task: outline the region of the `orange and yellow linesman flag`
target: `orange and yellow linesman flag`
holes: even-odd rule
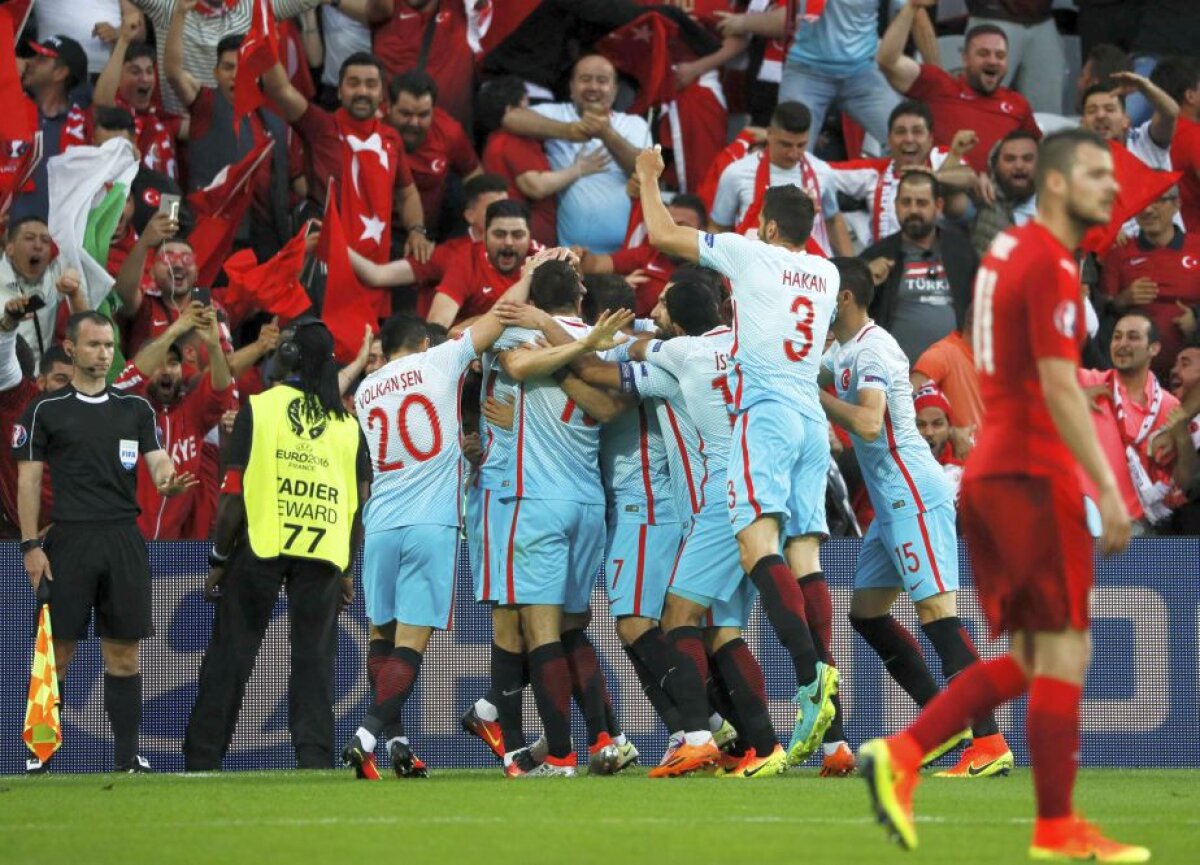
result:
[[[39,608],[37,632],[31,670],[27,707],[22,737],[28,747],[44,764],[61,745],[62,735],[60,720],[58,681],[51,626],[49,604],[42,603]]]

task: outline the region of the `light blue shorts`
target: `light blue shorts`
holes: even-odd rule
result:
[[[729,519],[735,535],[763,516],[777,515],[780,523],[781,540],[806,535],[828,536],[825,509],[826,479],[830,456],[827,423],[811,419],[781,403],[768,401],[749,406],[736,417],[727,476]]]
[[[604,553],[605,539],[604,506],[563,500],[523,499],[509,499],[512,509],[509,530],[503,537],[504,553],[497,562],[502,578],[499,587],[500,603],[508,605],[538,604],[562,606],[566,613],[587,612]]]
[[[946,592],[957,590],[959,565],[955,507],[951,500],[922,513],[885,523],[877,519],[873,521],[863,539],[856,567],[854,585],[856,589],[879,588],[903,588],[915,602]]]
[[[369,621],[377,626],[393,621],[408,625],[450,629],[459,544],[458,526],[416,525],[373,532],[365,535],[362,574],[364,598]]]
[[[747,625],[758,591],[749,578],[745,577],[742,583],[730,598],[724,601],[682,590],[676,587],[671,587],[668,592],[707,608],[701,624],[701,628],[726,627],[735,627],[744,629]]]
[[[483,574],[483,505],[485,490],[476,484],[466,489],[463,518],[468,551],[468,564],[471,575],[473,589],[476,600],[482,600]]]
[[[504,587],[507,551],[512,529],[512,515],[516,499],[503,499],[494,490],[482,489],[480,499],[480,513],[477,521],[473,519],[473,505],[468,498],[468,535],[473,544],[475,539],[472,535],[478,525],[478,565],[476,565],[475,552],[472,546],[472,572],[476,600],[485,603],[495,603],[500,602]]]
[[[678,589],[684,597],[710,598],[714,601],[727,600],[736,593],[744,577],[737,540],[730,527],[726,514],[722,508],[709,506],[695,516],[688,533],[684,536],[669,584],[672,589]]]
[[[640,523],[614,522],[608,528],[605,569],[611,614],[615,617],[638,616],[654,619],[660,619],[667,586],[680,548],[681,528],[678,522],[655,525]]]

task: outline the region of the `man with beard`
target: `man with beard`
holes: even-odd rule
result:
[[[879,44],[877,60],[885,76],[894,88],[909,98],[927,102],[934,115],[935,142],[948,147],[959,130],[974,130],[979,141],[964,160],[977,172],[985,172],[987,155],[995,142],[1014,129],[1021,128],[1040,138],[1041,133],[1029,104],[1021,94],[1000,85],[1008,70],[1008,43],[1003,30],[992,24],[973,26],[966,34],[962,53],[963,71],[957,79],[934,64],[920,63],[902,53],[912,31],[915,10],[920,7],[932,7],[936,0],[910,0],[893,20]]]
[[[37,361],[53,343],[60,297],[65,297],[71,305],[71,312],[87,309],[87,301],[78,272],[63,267],[59,258],[53,255],[53,243],[44,219],[33,215],[13,219],[8,228],[4,253],[0,260],[0,304],[18,297],[38,297],[44,306],[17,324],[17,334],[23,338]]]
[[[439,93],[437,84],[428,73],[414,69],[395,77],[388,88],[391,102],[387,121],[399,134],[403,142],[411,172],[421,198],[423,212],[428,225],[435,231],[443,222],[443,200],[449,173],[453,173],[464,181],[482,173],[480,162],[461,124],[437,105]]]
[[[972,242],[977,252],[982,256],[996,235],[1010,227],[1023,225],[1035,216],[1036,202],[1033,180],[1037,159],[1037,138],[1025,129],[1017,129],[1002,138],[989,158],[991,184],[995,191],[994,201],[978,201],[975,221],[972,231]]]
[[[309,197],[323,207],[331,179],[337,183],[339,210],[351,249],[379,264],[390,259],[393,216],[407,233],[403,254],[427,261],[433,247],[427,236],[421,201],[406,160],[404,144],[397,133],[377,116],[385,94],[382,61],[368,53],[356,53],[349,56],[340,69],[338,93],[341,108],[331,113],[310,102],[292,85],[282,64],[277,63],[262,77],[265,92],[283,118],[293,126],[305,144],[308,159]],[[380,291],[374,296],[378,317],[386,318],[391,312],[391,293]]]
[[[223,412],[237,409],[236,393],[225,356],[220,349],[220,333],[216,312],[212,307],[193,302],[163,333],[144,345],[113,384],[114,388],[146,397],[154,409],[161,442],[179,472],[198,477],[202,474],[201,455],[205,436],[220,421]],[[197,486],[178,496],[162,497],[144,467],[138,478],[139,529],[147,540],[202,540],[210,536],[212,509],[197,506],[204,490]],[[208,372],[190,392],[183,377],[183,354],[177,340],[194,332],[208,348],[209,366]]]
[[[623,248],[610,255],[593,253],[585,249],[578,250],[584,275],[617,273],[624,276],[635,292],[634,311],[638,317],[647,318],[658,304],[661,295],[676,268],[687,262],[662,252],[649,243]],[[667,208],[676,223],[701,230],[707,225],[707,213],[703,201],[695,195],[682,194],[674,196]]]
[[[531,250],[528,210],[522,203],[501,199],[489,205],[486,211],[484,241],[463,248],[447,266],[444,278],[438,286],[427,316],[428,321],[448,328],[486,313],[500,296],[520,278],[521,270]]]
[[[876,283],[876,291],[869,313],[878,324],[894,336],[911,363],[930,345],[960,327],[971,297],[971,286],[979,260],[965,234],[948,224],[937,225],[943,206],[940,185],[933,174],[914,168],[902,176],[896,198],[896,213],[901,229],[863,252],[861,257],[870,264]]]
[[[1153,169],[1167,171],[1171,170],[1170,150],[1180,109],[1178,103],[1148,79],[1133,72],[1115,72],[1110,77],[1110,82],[1090,86],[1083,96],[1081,126],[1108,141],[1120,141],[1134,156]],[[1125,109],[1126,95],[1134,92],[1142,93],[1155,111],[1151,119],[1138,126],[1133,126]]]
[[[956,457],[951,439],[950,404],[945,394],[932,382],[919,387],[914,394],[914,403],[917,431],[929,446],[934,459],[943,467],[947,480],[952,484],[957,501],[964,461]]]

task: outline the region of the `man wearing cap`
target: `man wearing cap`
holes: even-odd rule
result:
[[[50,158],[63,152],[70,146],[89,144],[91,140],[91,124],[87,113],[72,97],[72,92],[87,77],[87,57],[81,46],[72,39],[59,35],[28,44],[34,55],[26,59],[18,59],[18,69],[23,87],[37,106],[39,129],[42,133],[42,157],[32,176],[33,189],[16,196],[9,217],[14,220],[31,214],[46,219],[48,213],[47,164]],[[28,142],[3,149],[10,159],[20,159]]]
[[[914,405],[916,412],[916,425],[919,433],[929,445],[934,458],[943,468],[947,479],[953,485],[957,502],[964,462],[956,454],[951,438],[950,403],[945,394],[936,384],[929,382],[917,389],[914,395]]]

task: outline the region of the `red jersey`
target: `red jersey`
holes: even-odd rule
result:
[[[1086,332],[1079,272],[1071,253],[1040,223],[1033,221],[999,235],[980,265],[975,282],[973,347],[986,419],[967,463],[966,475],[974,478],[1003,475],[1062,477],[1076,462],[1053,423],[1040,386],[1037,362],[1045,358],[1063,358],[1078,365]]]
[[[437,293],[444,294],[461,305],[456,317],[456,322],[486,313],[500,296],[520,278],[520,267],[516,268],[509,274],[503,274],[495,269],[487,256],[485,243],[476,241],[468,247],[461,248],[447,268],[446,275],[437,288]]]
[[[465,5],[454,0],[436,0],[421,11],[414,10],[403,0],[396,0],[392,19],[372,27],[372,52],[385,63],[390,77],[418,67],[425,32],[431,25],[434,29],[426,60],[425,71],[437,82],[440,106],[462,123],[469,121],[472,106],[474,59],[468,39],[468,26]]]
[[[479,168],[479,160],[461,124],[439,107],[434,107],[432,123],[424,140],[418,149],[406,154],[411,173],[420,195],[426,224],[435,227],[439,221],[447,174],[451,171],[463,178]]]
[[[406,258],[414,273],[414,284],[417,288],[416,314],[423,318],[427,317],[437,286],[445,276],[453,262],[464,254],[462,250],[469,249],[476,240],[469,234],[443,241],[436,246],[429,260],[423,263],[411,258]]]
[[[635,287],[635,312],[638,317],[648,317],[656,305],[661,294],[677,265],[671,258],[648,243],[640,246],[618,250],[612,254],[613,272],[622,275],[628,275],[639,269],[647,280]]]
[[[125,321],[123,329],[126,354],[131,358],[147,342],[161,335],[179,316],[180,311],[165,303],[160,292],[143,290],[143,297],[137,312],[132,318]],[[193,334],[180,340],[184,352],[183,361],[185,378],[207,365],[207,355],[199,341]],[[213,302],[220,316],[219,326],[222,349],[227,355],[233,351],[227,318],[219,303]]]
[[[545,246],[553,246],[557,244],[556,224],[557,213],[556,195],[550,195],[540,200],[532,200],[525,197],[516,186],[516,177],[529,172],[547,172],[552,170],[541,144],[538,140],[511,134],[503,130],[497,130],[490,135],[485,145],[482,159],[485,172],[502,176],[509,184],[509,198],[525,203],[530,211],[530,229],[533,237]]]
[[[171,457],[178,473],[188,472],[203,479],[202,456],[205,436],[218,422],[225,411],[238,408],[236,390],[232,385],[221,391],[213,390],[210,376],[204,375],[195,389],[171,407],[153,403],[160,442]],[[138,519],[139,529],[147,540],[201,540],[209,537],[211,510],[197,507],[202,491],[199,485],[180,495],[164,498],[158,493],[144,461],[139,461],[137,495],[141,513]],[[113,383],[115,388],[146,396],[146,379],[132,362]]]
[[[1186,229],[1194,233],[1200,232],[1200,124],[1181,116],[1177,118],[1175,135],[1172,140],[1170,153],[1172,169],[1184,172],[1179,182],[1180,198],[1180,212]]]
[[[42,394],[33,378],[22,378],[14,387],[0,392],[0,434],[5,442],[15,446],[18,440],[14,430],[29,403]],[[7,454],[0,461],[0,504],[3,508],[3,516],[19,534],[20,527],[17,504],[17,491],[18,461]],[[41,503],[39,514],[39,530],[49,524],[53,502],[48,465],[43,472]]]
[[[922,63],[919,76],[905,94],[909,98],[926,102],[934,117],[934,137],[936,144],[949,147],[957,130],[968,129],[975,131],[979,140],[975,147],[966,154],[965,161],[977,172],[986,171],[988,155],[993,145],[1006,134],[1019,128],[1028,131],[1038,139],[1042,137],[1028,102],[1020,93],[1000,86],[989,95],[981,94],[969,85],[963,76],[955,78],[937,66]]]

